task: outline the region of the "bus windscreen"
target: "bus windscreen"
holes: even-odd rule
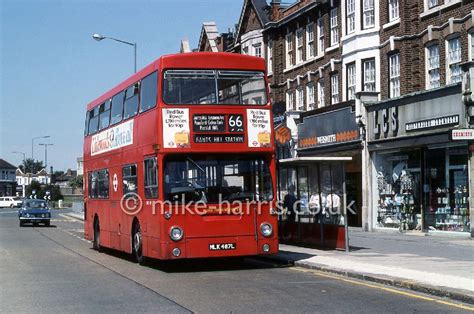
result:
[[[181,202],[200,201],[206,203],[215,204],[224,201],[269,201],[273,199],[273,190],[271,176],[268,163],[265,159],[257,157],[249,157],[233,158],[229,156],[212,156],[212,158],[206,156],[192,155],[185,156],[179,155],[173,155],[166,158],[164,166],[165,178],[164,187],[166,200]]]
[[[164,74],[164,82],[163,99],[165,103],[170,104],[188,105],[191,104],[216,104],[239,105],[247,104],[252,105],[267,104],[267,96],[265,84],[264,73],[255,71],[201,70],[167,70]]]

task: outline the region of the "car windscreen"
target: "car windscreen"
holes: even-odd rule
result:
[[[45,201],[37,200],[26,200],[23,202],[23,206],[27,208],[37,208],[39,209],[48,207]]]
[[[200,201],[206,203],[216,204],[226,201],[268,201],[273,199],[273,191],[272,180],[267,159],[260,157],[240,157],[221,155],[208,156],[200,155],[171,155],[166,158],[164,165],[165,174],[164,179],[165,197],[167,201],[179,202]]]
[[[202,70],[167,70],[164,73],[163,101],[168,104],[180,104],[184,105],[197,104],[213,104],[242,105],[246,104],[251,105],[267,104],[267,97],[264,73],[256,71]]]

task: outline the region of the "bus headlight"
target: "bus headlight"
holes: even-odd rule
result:
[[[272,229],[272,225],[266,222],[261,224],[260,229],[261,232],[264,237],[269,237],[271,236],[273,231]]]
[[[182,228],[175,226],[170,229],[170,238],[174,241],[178,241],[182,239],[184,234]]]

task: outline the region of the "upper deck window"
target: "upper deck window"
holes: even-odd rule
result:
[[[123,113],[123,109],[124,97],[125,91],[123,91],[113,97],[112,100],[111,118],[110,125],[112,125],[122,121]]]
[[[89,112],[89,119],[88,134],[93,134],[97,132],[98,131],[99,123],[99,107],[97,107],[95,108]]]
[[[224,104],[239,105],[246,104],[255,105],[267,103],[267,99],[264,76],[263,72],[249,71],[226,71],[204,70],[167,70],[164,74],[164,87],[163,98],[165,103],[170,104],[180,104],[184,105],[195,104]]]
[[[125,93],[124,110],[123,118],[124,120],[131,117],[135,116],[138,112],[139,100],[138,93],[139,95],[139,83],[137,83],[127,88]]]
[[[157,100],[158,75],[156,71],[146,77],[141,81],[140,96],[140,112],[143,112],[155,107]]]

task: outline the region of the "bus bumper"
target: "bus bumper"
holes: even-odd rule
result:
[[[200,238],[192,238],[184,239],[178,242],[161,242],[161,251],[158,258],[165,259],[198,258],[228,257],[237,256],[249,256],[273,254],[278,254],[278,239],[273,237],[269,238],[259,238],[257,242],[254,236],[237,236],[234,237]]]

